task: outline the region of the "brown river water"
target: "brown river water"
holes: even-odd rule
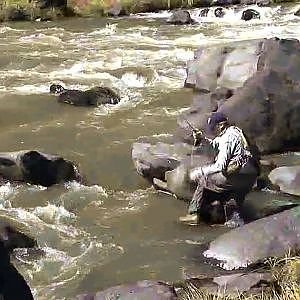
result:
[[[4,23],[0,25],[0,152],[28,149],[36,149],[46,153],[57,154],[77,163],[87,185],[72,182],[47,188],[29,185],[17,186],[6,184],[0,188],[0,216],[6,216],[33,234],[45,252],[44,256],[33,257],[20,250],[13,257],[13,262],[29,283],[36,299],[70,299],[77,294],[96,291],[114,285],[145,279],[173,281],[180,280],[188,270],[196,270],[200,274],[215,274],[220,272],[201,257],[202,246],[227,229],[220,227],[199,226],[190,228],[179,224],[176,219],[186,211],[186,204],[168,195],[156,192],[145,180],[136,174],[131,158],[131,144],[138,140],[156,141],[168,139],[168,135],[176,128],[176,118],[191,103],[192,91],[183,88],[186,61],[193,58],[193,52],[199,46],[271,36],[300,38],[300,19],[292,15],[298,6],[277,6],[270,8],[258,8],[263,18],[246,23],[239,20],[241,13],[230,9],[222,20],[210,15],[197,25],[178,27],[164,24],[169,12],[139,15],[117,19],[74,19],[52,22]],[[122,100],[119,105],[94,108],[75,107],[57,103],[55,97],[48,94],[50,83],[63,83],[66,87],[84,89],[99,85],[112,87],[120,93]],[[298,155],[287,156],[295,162]],[[195,10],[191,12],[195,17],[200,10]]]

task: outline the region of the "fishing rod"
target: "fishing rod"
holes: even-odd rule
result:
[[[188,120],[184,118],[184,120],[188,125],[192,132],[192,134],[194,142],[192,147],[191,158],[191,166],[193,166],[193,162],[194,150],[197,145],[198,141],[198,137],[199,135],[202,136],[203,134],[202,130],[195,128]]]

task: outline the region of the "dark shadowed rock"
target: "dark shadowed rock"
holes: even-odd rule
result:
[[[107,300],[105,299],[114,300],[119,300],[117,299],[128,300],[174,300],[178,298],[173,287],[164,283],[160,282],[156,282],[144,280],[145,281],[140,281],[135,284],[131,284],[116,286],[95,294],[78,295],[75,300]]]
[[[65,8],[67,5],[67,0],[37,0],[39,1],[35,1],[41,9],[50,8]]]
[[[287,196],[268,192],[259,191],[253,191],[247,195],[242,207],[242,214],[244,219],[249,222],[259,219],[290,209],[299,205],[300,201],[297,200]]]
[[[287,251],[300,249],[300,241],[299,237],[300,233],[300,206],[298,206],[289,210],[255,221],[226,233],[222,235],[212,242],[210,244],[208,250],[204,252],[204,255],[209,258],[213,258],[219,260],[222,267],[226,269],[235,269],[258,263],[269,257],[283,257]]]
[[[274,185],[279,186],[280,190],[280,191],[293,195],[300,196],[300,166],[290,166],[288,167],[280,167],[273,170],[271,172],[269,175],[269,178]],[[300,205],[300,200],[299,203]]]
[[[168,23],[176,25],[193,24],[194,22],[191,17],[189,12],[185,10],[176,10],[174,11],[173,11],[171,16],[167,21]]]
[[[294,15],[300,17],[300,9],[294,13]]]
[[[202,8],[199,14],[199,17],[207,17],[209,10],[209,8],[204,8],[203,10]]]
[[[30,17],[26,11],[22,8],[16,7],[10,7],[6,10],[5,15],[6,15],[5,19],[8,21],[22,21],[29,20],[30,18]]]
[[[80,176],[74,164],[69,161],[57,156],[46,154],[36,151],[18,151],[20,152],[0,153],[0,176],[5,181],[11,181],[24,182],[41,185],[47,187],[55,184],[73,180],[80,180]]]
[[[34,300],[30,289],[28,285],[22,276],[17,270],[10,262],[10,256],[8,251],[4,246],[2,241],[0,241],[0,253],[1,257],[0,264],[0,295],[1,299],[6,300],[20,299],[25,300]]]
[[[259,12],[253,9],[248,9],[244,10],[242,14],[241,19],[247,21],[253,19],[260,19],[260,15]]]
[[[52,84],[50,87],[50,92],[58,95],[58,102],[70,104],[77,106],[97,106],[103,104],[116,104],[120,102],[120,98],[114,91],[109,88],[105,87],[95,87],[85,91],[77,90],[64,89],[61,85]]]
[[[193,278],[186,280],[186,285],[192,285],[198,289],[206,294],[213,296],[221,297],[230,296],[240,296],[242,292],[245,295],[250,295],[261,294],[267,287],[271,285],[272,281],[272,276],[268,273],[254,273],[240,273],[229,275],[220,276],[212,278]]]
[[[218,8],[215,8],[214,13],[215,17],[219,18],[223,18],[225,14],[225,12],[224,8],[220,7],[216,7]]]
[[[1,255],[0,264],[0,298],[6,300],[19,299],[30,300],[34,300],[28,285],[22,276],[17,270],[10,262],[10,254],[13,249],[18,248],[30,248],[36,246],[36,242],[33,238],[26,234],[13,227],[9,220],[10,219],[2,218],[0,220],[0,257]]]

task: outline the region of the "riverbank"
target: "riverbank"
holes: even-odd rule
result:
[[[163,10],[170,10],[178,8],[194,8],[214,6],[225,6],[234,4],[249,5],[247,4],[269,5],[286,2],[298,2],[293,0],[261,0],[257,1],[253,0],[227,0],[223,1],[217,0],[139,0],[102,0],[98,1],[92,0],[37,0],[33,1],[19,0],[0,1],[0,22],[11,21],[30,21],[39,20],[43,21],[54,20],[64,17],[72,17],[76,16],[80,17],[93,16],[103,17],[108,16],[117,16],[134,14],[138,13],[157,12]]]
[[[267,264],[269,264],[271,268],[271,278],[272,283],[270,288],[264,288],[262,293],[256,294],[221,295],[223,294],[212,295],[195,286],[194,284],[190,283],[183,289],[179,298],[181,300],[244,300],[296,300],[300,299],[300,256],[288,257],[288,256],[282,259],[277,259],[269,260]]]

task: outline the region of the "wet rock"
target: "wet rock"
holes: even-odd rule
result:
[[[272,284],[272,276],[268,273],[240,273],[229,275],[225,275],[212,278],[193,278],[186,280],[186,285],[192,285],[200,291],[208,295],[221,297],[230,296],[240,296],[241,293],[249,295],[261,294],[266,288]]]
[[[300,242],[299,238],[300,232],[300,206],[298,206],[289,210],[252,222],[241,227],[230,231],[222,235],[210,243],[208,250],[204,251],[204,256],[218,260],[224,269],[235,269],[258,263],[269,257],[283,257],[287,251],[299,250],[300,246]]]
[[[90,294],[80,295],[76,297],[76,300],[103,300],[107,299],[114,300],[120,299],[125,300],[130,300],[134,299],[139,300],[154,300],[152,299],[161,300],[170,300],[177,299],[177,296],[173,287],[164,283],[160,282],[156,282],[144,280],[145,281],[140,281],[135,284],[131,284],[116,286],[95,294]]]
[[[257,145],[258,149],[263,153],[285,152],[291,149],[297,149],[300,145],[298,118],[300,111],[300,62],[296,59],[300,54],[300,43],[296,40],[281,40],[276,38],[262,41],[259,46],[255,40],[251,47],[256,46],[252,50],[257,49],[251,54],[242,54],[238,49],[239,56],[235,60],[237,66],[233,66],[234,56],[232,58],[232,66],[228,65],[228,55],[218,49],[213,49],[203,57],[205,64],[201,74],[197,72],[197,65],[192,76],[188,77],[189,83],[194,82],[198,88],[208,92],[224,85],[233,91],[232,96],[227,99],[217,100],[217,105],[213,104],[211,93],[198,96],[198,102],[205,100],[209,105],[205,107],[199,103],[198,107],[194,104],[190,110],[185,112],[179,120],[179,126],[184,127],[181,119],[186,118],[196,127],[207,131],[207,112],[216,110],[225,113],[231,122],[242,128],[252,143]],[[226,68],[232,71],[233,76],[229,77]],[[202,57],[203,51],[199,50],[197,56]],[[227,50],[232,54],[237,50]],[[240,75],[239,79],[234,80],[236,75]],[[240,70],[241,65],[246,68]],[[239,83],[243,85],[238,88]],[[259,72],[254,73],[255,69]]]
[[[193,24],[194,22],[191,17],[189,12],[185,10],[174,10],[170,18],[167,21],[168,23],[176,25]]]
[[[85,91],[77,90],[65,89],[60,85],[52,84],[50,87],[50,92],[58,95],[58,102],[70,104],[77,106],[97,106],[103,104],[116,104],[120,102],[120,98],[114,91],[109,88],[103,87],[95,87]]]
[[[253,19],[260,19],[260,15],[259,12],[253,9],[246,9],[242,14],[241,19],[247,21]]]
[[[0,175],[3,181],[8,181],[25,182],[27,183],[40,185],[48,187],[54,184],[60,183],[73,180],[80,180],[80,176],[74,164],[69,161],[57,156],[46,154],[36,151],[18,151],[20,152],[0,153]]]
[[[279,186],[280,190],[281,191],[285,193],[293,195],[300,196],[300,166],[287,166],[285,167],[280,167],[275,169],[269,174],[269,178],[274,185]]]
[[[300,18],[300,9],[294,13],[295,16],[299,16]]]
[[[199,14],[199,17],[207,17],[209,10],[209,8],[204,8],[203,10],[202,8]]]
[[[221,7],[217,7],[214,11],[214,13],[215,17],[219,18],[223,18],[225,14],[225,10]]]

